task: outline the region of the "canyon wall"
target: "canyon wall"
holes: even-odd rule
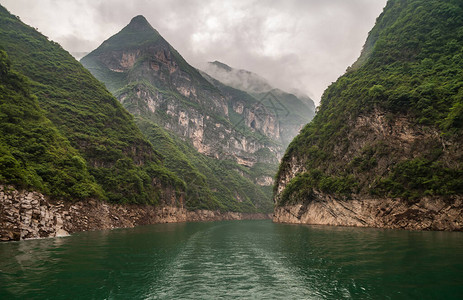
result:
[[[58,200],[53,200],[37,192],[15,189],[10,186],[0,186],[0,241],[9,241],[48,237],[65,236],[75,232],[130,227],[149,224],[182,222],[257,219],[267,219],[271,217],[267,214],[211,211],[207,210],[200,210],[190,211],[182,207],[166,204],[158,206],[132,204],[128,205],[112,204],[94,200],[73,202]]]
[[[345,201],[331,197],[325,196],[324,199],[302,204],[296,204],[276,207],[272,221],[282,223],[343,226],[368,227],[415,230],[463,231],[463,197],[456,197],[450,201],[446,201],[441,198],[422,198],[419,202],[411,204],[404,200],[387,198],[381,199],[354,199]]]

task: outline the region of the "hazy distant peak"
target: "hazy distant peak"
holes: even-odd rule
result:
[[[224,63],[221,62],[216,60],[217,61],[211,62],[208,63],[211,64],[219,68],[226,70],[227,72],[231,72],[233,69],[229,66]]]
[[[273,88],[266,79],[256,74],[246,70],[239,69],[235,69],[229,66],[224,63],[218,61],[214,61],[202,66],[202,70],[214,78],[225,84],[237,89],[243,90],[247,92],[254,93],[259,93],[269,91]]]
[[[284,98],[292,97],[297,99],[313,111],[315,110],[315,105],[312,99],[306,94],[299,90],[294,90],[290,92],[281,90],[271,85],[266,79],[255,73],[242,69],[235,69],[217,60],[200,66],[200,69],[211,77],[226,85],[227,85],[236,89],[244,91],[252,95],[260,95],[264,93],[271,92]]]

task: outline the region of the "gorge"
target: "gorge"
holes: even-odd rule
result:
[[[463,2],[459,0],[391,0],[387,0],[279,1],[181,1],[108,1],[0,0],[0,299],[460,299],[463,294]],[[316,108],[319,92],[313,93],[331,72],[335,74]],[[371,28],[360,55],[349,57],[348,53],[366,39],[367,28]],[[374,6],[384,8],[374,25],[365,21],[379,12],[370,9]],[[3,5],[25,15],[14,16]]]
[[[64,50],[2,8],[2,81],[3,86],[2,153],[0,217],[0,237],[2,241],[54,236],[84,230],[90,230],[164,222],[179,222],[201,220],[268,218],[272,208],[270,195],[278,160],[284,152],[280,131],[284,132],[287,122],[278,117],[277,112],[269,109],[268,103],[243,91],[229,87],[190,66],[151,26],[143,16],[135,17],[128,26],[81,61],[101,79],[135,117],[131,117],[104,88]],[[281,100],[272,96],[269,101],[287,101],[289,106],[314,112],[309,98],[302,100],[287,92]],[[313,113],[289,126],[300,127],[312,117]]]
[[[326,91],[313,121],[315,107],[312,99],[275,88],[259,75],[215,61],[206,65],[202,71],[194,68],[140,15],[133,18],[129,24],[83,58],[80,62],[105,85],[99,82],[64,50],[2,8],[2,115],[1,164],[2,200],[1,204],[2,240],[16,239],[22,236],[54,236],[62,229],[63,220],[75,218],[62,214],[51,217],[43,210],[58,203],[96,203],[102,210],[101,217],[117,219],[125,216],[108,212],[125,206],[155,212],[137,219],[158,221],[127,221],[127,226],[156,222],[189,220],[197,211],[202,216],[190,219],[244,218],[248,215],[267,216],[273,209],[270,199],[273,187],[274,221],[280,222],[436,230],[462,230],[462,180],[460,64],[461,4],[436,1],[425,5],[418,0],[409,2],[390,0],[371,31],[359,59]],[[34,235],[18,233],[24,218],[48,229]],[[281,162],[274,185],[273,178],[280,158]],[[299,134],[290,144],[291,138],[307,123]],[[31,209],[32,202],[46,204]],[[54,231],[45,223],[55,224]],[[169,211],[166,218],[160,211]]]

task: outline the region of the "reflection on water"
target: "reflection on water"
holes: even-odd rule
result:
[[[463,233],[418,232],[336,227],[273,224],[269,221],[225,222],[153,225],[129,229],[80,233],[70,237],[16,242],[0,245],[0,298],[42,298],[65,299],[86,298],[105,299],[188,299],[246,298],[253,299],[373,299],[422,298],[458,299],[463,293]]]

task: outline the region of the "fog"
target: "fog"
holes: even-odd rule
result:
[[[204,62],[217,60],[238,69],[245,69],[261,75],[272,85],[285,90],[296,89],[311,96],[317,104],[325,88],[340,76],[357,59],[369,31],[385,5],[387,0],[287,0],[283,1],[271,0],[227,0],[223,1],[209,0],[164,0],[160,1],[140,0],[129,1],[123,0],[42,0],[38,1],[22,0],[0,0],[1,4],[22,20],[60,44],[71,53],[88,52],[96,48],[105,40],[129,23],[132,17],[142,14],[185,59],[196,67],[201,66]]]

